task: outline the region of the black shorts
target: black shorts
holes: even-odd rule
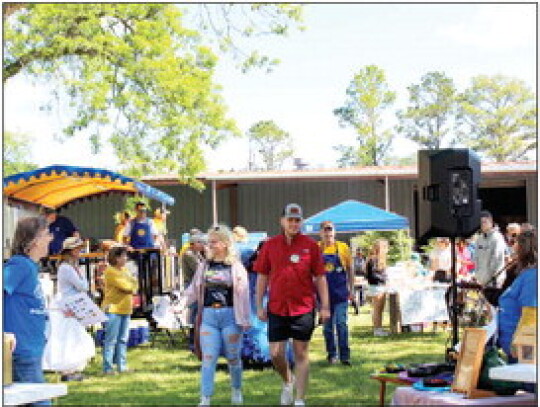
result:
[[[287,340],[290,338],[301,341],[308,341],[310,340],[315,327],[315,309],[307,313],[295,316],[281,316],[268,312],[268,336],[269,342],[279,342]]]

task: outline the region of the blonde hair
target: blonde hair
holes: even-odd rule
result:
[[[232,265],[238,258],[234,242],[233,235],[230,229],[225,225],[220,224],[216,226],[209,229],[207,233],[209,239],[211,235],[216,236],[220,242],[225,243],[227,252],[224,262],[225,264]],[[208,258],[209,260],[213,260],[214,256],[211,249]]]

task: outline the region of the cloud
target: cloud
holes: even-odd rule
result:
[[[439,34],[446,38],[463,45],[497,49],[534,46],[536,37],[536,12],[534,4],[483,4],[477,6],[477,13],[469,19],[440,29]]]

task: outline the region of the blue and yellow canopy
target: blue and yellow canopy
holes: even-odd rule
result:
[[[140,194],[168,205],[174,205],[174,198],[159,190],[141,182],[108,170],[92,168],[55,165],[9,176],[3,179],[3,194],[12,202],[28,203],[57,209],[78,200],[90,197],[115,193],[133,195]]]

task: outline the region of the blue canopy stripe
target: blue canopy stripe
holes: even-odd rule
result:
[[[318,233],[320,228],[320,223],[327,220],[332,221],[334,224],[337,232],[355,232],[373,230],[390,230],[409,229],[409,224],[408,219],[404,217],[368,204],[354,200],[347,200],[336,205],[326,209],[304,220],[302,229],[304,233]]]

